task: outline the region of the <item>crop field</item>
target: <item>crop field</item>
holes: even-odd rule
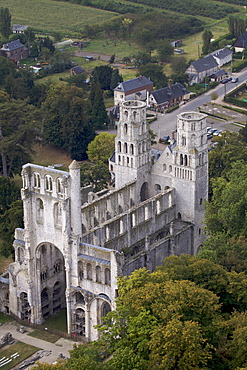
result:
[[[41,0],[37,1],[33,0],[4,0],[4,7],[8,7],[12,16],[12,24],[19,24],[28,25],[32,27],[40,33],[59,31],[68,36],[72,36],[78,34],[86,24],[93,24],[108,20],[117,13],[82,6],[80,5],[64,2],[49,0]]]

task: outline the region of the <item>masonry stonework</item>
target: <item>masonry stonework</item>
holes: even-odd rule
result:
[[[67,308],[68,332],[77,334],[89,341],[99,339],[95,325],[101,323],[102,317],[115,308],[115,299],[117,295],[117,277],[130,275],[135,269],[145,267],[152,271],[163,262],[164,257],[174,254],[179,255],[183,253],[195,254],[203,241],[203,201],[207,199],[208,183],[208,159],[206,139],[206,115],[193,112],[183,113],[178,116],[177,139],[172,145],[168,145],[155,163],[151,155],[151,144],[146,117],[146,105],[139,101],[126,101],[120,105],[120,119],[115,147],[115,155],[111,157],[109,167],[115,182],[115,189],[95,194],[88,188],[80,189],[80,168],[76,161],[72,162],[67,172],[31,164],[24,165],[22,171],[23,187],[21,191],[24,210],[24,229],[17,229],[15,233],[15,262],[8,267],[9,279],[2,279],[1,284],[9,283],[9,301],[2,301],[1,311],[7,310],[25,320],[38,324],[61,309]]]

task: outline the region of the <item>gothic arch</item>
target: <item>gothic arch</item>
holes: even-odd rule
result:
[[[149,197],[148,183],[146,182],[144,182],[141,187],[140,195],[141,201],[141,202],[147,200]]]
[[[73,295],[75,305],[76,304],[83,304],[83,305],[85,304],[85,300],[83,294],[80,292],[75,292]]]

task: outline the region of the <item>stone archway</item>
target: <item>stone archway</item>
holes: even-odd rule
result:
[[[37,283],[39,280],[40,286],[40,294],[41,310],[40,315],[44,320],[50,316],[65,308],[66,306],[65,292],[66,286],[66,280],[64,260],[63,254],[61,252],[57,247],[50,243],[44,242],[38,246],[36,250],[37,266]]]

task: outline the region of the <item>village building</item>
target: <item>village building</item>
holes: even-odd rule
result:
[[[29,27],[28,25],[24,25],[14,24],[12,28],[12,33],[18,33],[23,34],[25,30]]]
[[[223,48],[215,51],[210,54],[211,55],[213,56],[217,63],[220,69],[223,65],[230,63],[231,63],[232,59],[233,52],[227,48]]]
[[[67,325],[68,333],[74,333],[87,341],[96,340],[100,337],[94,326],[102,322],[102,317],[115,308],[115,299],[118,293],[117,277],[130,275],[135,269],[145,267],[152,271],[163,262],[164,257],[186,253],[195,255],[204,240],[203,229],[204,212],[203,205],[208,195],[208,152],[206,128],[206,115],[198,112],[184,112],[177,116],[177,138],[154,158],[151,151],[151,141],[146,116],[146,103],[134,100],[128,100],[120,104],[120,115],[115,145],[115,151],[109,162],[109,169],[115,181],[115,189],[94,193],[91,186],[80,188],[80,167],[76,161],[71,162],[68,172],[29,163],[23,166],[22,174],[23,186],[21,192],[24,210],[24,228],[15,230],[15,262],[9,265],[8,275],[1,279],[0,310],[36,324],[41,324],[48,317],[62,309],[67,307]]]
[[[189,75],[190,83],[189,81],[190,85],[191,85],[195,83],[200,83],[205,79],[203,78],[208,77],[219,70],[219,67],[217,62],[213,56],[209,55],[205,57],[192,62],[185,72]]]
[[[114,105],[117,105],[124,101],[128,100],[132,100],[147,101],[148,99],[149,94],[153,91],[153,82],[144,76],[140,76],[136,78],[126,81],[124,81],[118,84],[118,85],[114,90]]]
[[[71,68],[70,71],[70,76],[72,76],[72,77],[80,74],[85,73],[85,69],[80,66],[75,66]]]
[[[175,83],[175,84],[156,90],[150,93],[149,98],[149,105],[151,108],[155,108],[159,110],[159,111],[163,111],[168,108],[180,103],[183,101],[185,101],[189,100],[190,96],[191,93],[180,83]]]
[[[20,41],[19,39],[5,44],[4,43],[0,51],[0,55],[8,58],[14,61],[14,62],[18,62],[22,59],[28,58],[29,52],[28,48],[23,45]]]
[[[235,52],[243,52],[247,46],[247,31],[244,31],[235,41],[231,46],[235,48]]]

